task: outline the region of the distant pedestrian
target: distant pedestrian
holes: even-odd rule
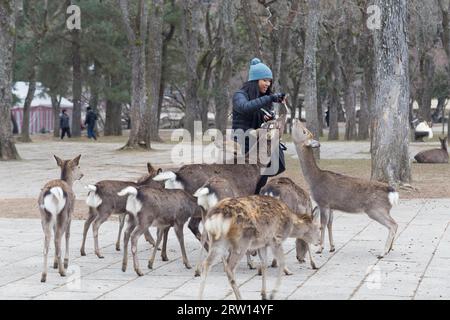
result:
[[[71,138],[70,127],[70,119],[66,112],[67,112],[66,109],[63,109],[61,114],[60,115],[60,121],[61,137],[61,141],[65,136],[67,132],[68,137]]]
[[[87,112],[84,124],[87,126],[87,132],[89,140],[91,138],[93,138],[95,140],[97,140],[95,133],[95,127],[97,119],[97,116],[90,106],[87,108]]]
[[[325,113],[326,115],[325,116],[326,126],[329,127],[329,111],[328,109]]]

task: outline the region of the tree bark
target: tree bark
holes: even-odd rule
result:
[[[11,111],[11,115],[12,131],[13,135],[19,133],[19,130],[17,122],[12,112]]]
[[[368,98],[366,92],[364,84],[361,88],[360,93],[360,109],[358,127],[358,140],[365,140],[369,138],[369,133],[370,117],[368,103]]]
[[[72,37],[72,73],[73,77],[72,86],[73,99],[72,122],[72,129],[71,129],[73,137],[81,137],[81,102],[82,86],[81,63],[80,40],[80,30],[74,29],[71,31]]]
[[[319,11],[319,0],[308,0],[308,10],[305,45],[304,54],[304,71],[303,78],[305,97],[305,106],[307,126],[316,139],[319,139],[319,129],[317,110],[317,94],[316,71],[316,56],[318,35],[319,19],[320,12]],[[315,157],[320,159],[320,148],[315,148]]]
[[[186,0],[182,2],[182,36],[187,80],[185,94],[186,102],[186,106],[184,122],[184,128],[188,130],[193,138],[194,130],[194,121],[201,120],[201,110],[199,105],[198,92],[200,82],[200,78],[197,69],[199,58],[199,30],[196,29],[199,22],[201,0]]]
[[[138,5],[139,7],[135,22],[130,20],[129,7],[129,1],[125,0],[118,0],[122,15],[123,21],[130,47],[132,64],[131,99],[131,106],[130,110],[131,126],[130,135],[127,144],[122,148],[127,149],[133,149],[140,148],[151,149],[150,141],[145,141],[141,145],[139,140],[140,136],[140,129],[142,117],[146,110],[146,88],[145,65],[145,49],[147,29],[148,14],[147,5],[145,0],[140,0]]]
[[[53,116],[53,124],[54,122],[53,129],[53,136],[56,138],[58,138],[60,133],[60,117],[59,119],[60,111],[60,104],[62,97],[60,97],[59,101],[56,95],[50,95],[51,99]]]
[[[0,1],[0,88],[0,160],[16,160],[20,159],[19,155],[16,149],[12,134],[11,121],[12,95],[12,79],[14,55],[15,32],[16,34],[15,22],[16,14],[15,1],[11,0]]]
[[[345,140],[352,140],[356,139],[357,134],[356,133],[356,101],[355,88],[353,83],[350,83],[345,89],[344,96],[346,116]]]
[[[254,57],[259,57],[263,59],[262,52],[259,27],[256,21],[254,11],[251,5],[251,1],[245,0],[241,0],[242,11],[246,24],[247,30],[247,34],[249,37],[250,46],[252,53]]]
[[[36,66],[31,67],[34,71],[31,72],[31,77],[26,97],[24,102],[23,111],[22,129],[21,134],[20,141],[28,143],[32,141],[30,137],[30,118],[31,104],[35,94],[36,88]]]
[[[122,136],[122,127],[121,118],[122,110],[122,106],[119,102],[113,101],[110,99],[106,99],[106,115],[104,133],[105,136]]]
[[[149,48],[147,60],[148,66],[147,72],[148,92],[147,97],[150,108],[149,120],[149,139],[156,141],[162,141],[159,136],[158,127],[158,108],[160,104],[160,92],[162,73],[163,58],[162,54],[163,48],[163,0],[152,0],[151,17],[149,20]]]
[[[372,157],[372,170],[371,175],[372,179],[386,182],[392,185],[400,183],[409,183],[411,179],[411,171],[409,155],[409,125],[408,121],[409,105],[409,88],[407,30],[407,0],[378,0],[374,3],[381,8],[381,30],[374,30],[375,72],[375,106],[374,131],[372,135],[371,153]]]

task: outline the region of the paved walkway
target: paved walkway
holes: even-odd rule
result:
[[[295,275],[283,277],[278,299],[450,299],[450,199],[430,200],[404,200],[392,210],[392,215],[400,225],[393,251],[381,261],[375,257],[384,246],[387,234],[384,228],[364,215],[353,215],[337,213],[334,224],[336,253],[325,252],[321,255],[314,255],[320,270],[312,270],[308,264],[299,265],[295,260],[294,241],[286,241],[287,264]],[[139,257],[144,276],[138,278],[130,265],[126,272],[121,271],[121,253],[114,250],[114,244],[118,226],[116,222],[105,222],[100,231],[100,241],[105,259],[99,259],[94,255],[91,232],[88,237],[87,248],[88,257],[81,257],[79,251],[83,221],[73,221],[71,233],[71,265],[69,271],[74,275],[61,278],[54,269],[49,269],[47,283],[40,283],[42,260],[43,237],[39,219],[0,219],[0,299],[196,299],[201,279],[193,277],[193,270],[184,269],[178,244],[172,230],[169,237],[168,254],[170,261],[164,262],[157,256],[154,270],[146,269],[149,247],[141,238],[139,245]],[[217,264],[212,269],[207,282],[205,298],[214,299],[234,299],[221,265]],[[253,270],[248,270],[243,260],[237,268],[237,281],[244,299],[259,299],[261,280]],[[198,256],[199,242],[186,230],[186,244],[191,265],[195,265]],[[268,288],[273,288],[276,270],[269,267]]]

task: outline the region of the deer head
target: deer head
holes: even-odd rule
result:
[[[54,154],[55,161],[56,159],[57,164],[61,169],[61,180],[68,181],[72,182],[76,180],[80,180],[83,176],[83,174],[80,169],[79,163],[81,156],[82,155],[79,155],[73,159],[71,160],[63,160],[58,157]]]
[[[151,164],[151,163],[148,162],[147,165],[148,174],[138,179],[137,183],[139,184],[143,184],[149,181],[159,174],[160,172],[161,174],[162,170],[163,169],[159,168],[156,170],[154,168]]]
[[[446,150],[447,150],[447,137],[441,138],[440,136],[439,138],[441,145],[441,149]]]
[[[316,140],[313,139],[313,135],[300,120],[296,119],[293,120],[292,136],[293,140],[296,145],[314,148],[316,148],[320,147],[320,143]]]

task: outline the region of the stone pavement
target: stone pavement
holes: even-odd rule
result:
[[[314,255],[320,270],[312,270],[308,264],[298,264],[295,258],[294,241],[290,239],[285,244],[287,263],[294,275],[283,277],[278,299],[450,299],[450,199],[435,199],[431,200],[401,200],[399,205],[393,208],[392,215],[399,225],[398,232],[393,251],[381,261],[375,257],[384,246],[388,231],[379,224],[368,219],[366,215],[336,214],[334,225],[336,253],[326,251],[321,255]],[[127,272],[121,272],[121,252],[117,252],[114,245],[118,227],[117,222],[106,222],[100,230],[100,243],[105,259],[98,259],[93,253],[93,241],[90,231],[87,242],[87,257],[81,257],[79,253],[83,221],[72,221],[69,276],[62,279],[55,270],[50,268],[46,283],[40,283],[42,260],[43,236],[39,219],[0,219],[0,299],[196,299],[201,278],[193,277],[193,269],[187,271],[182,264],[179,246],[173,231],[169,234],[168,253],[170,261],[162,262],[158,255],[153,270],[146,269],[149,247],[142,239],[139,243],[139,257],[144,276],[140,278],[133,272],[131,258]],[[205,299],[234,299],[221,265],[217,263],[209,274],[205,292]],[[260,299],[261,279],[241,261],[237,269],[237,281],[244,299]],[[199,251],[199,244],[186,228],[185,236],[188,256],[192,265],[196,264]],[[269,267],[268,288],[272,289],[277,270]],[[54,260],[51,253],[48,261]]]

